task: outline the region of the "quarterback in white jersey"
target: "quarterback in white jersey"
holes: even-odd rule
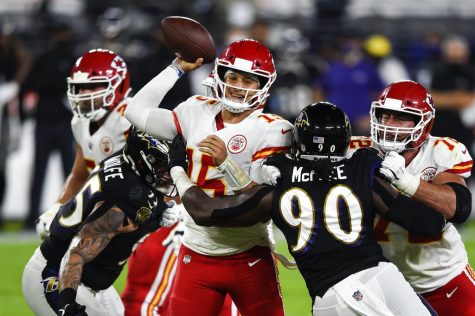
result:
[[[263,159],[272,154],[290,149],[292,125],[278,116],[262,113],[262,107],[268,95],[268,90],[277,76],[271,53],[266,47],[257,41],[246,39],[231,43],[216,60],[213,75],[213,97],[193,96],[176,107],[173,111],[157,108],[164,96],[184,73],[198,68],[202,63],[201,57],[193,64],[178,58],[136,94],[124,115],[137,127],[156,137],[172,140],[177,134],[181,134],[187,142],[187,152],[189,163],[188,173],[191,179],[211,196],[230,195],[249,186],[254,182],[261,183],[259,168]],[[192,310],[196,314],[213,315],[219,312],[226,294],[230,295],[241,313],[249,315],[283,315],[283,308],[265,223],[243,228],[198,227],[189,216],[185,215],[185,230],[183,243],[179,253],[176,279],[171,300],[171,312],[178,315],[187,314]],[[215,275],[220,275],[220,281],[216,280]]]
[[[116,151],[122,148],[125,143],[130,124],[123,114],[127,105],[127,96],[130,90],[129,85],[130,79],[126,64],[121,57],[109,50],[95,49],[87,52],[77,60],[71,72],[71,77],[67,77],[68,89],[67,93],[74,116],[71,122],[71,127],[77,144],[74,164],[61,193],[56,203],[38,219],[36,228],[39,235],[42,240],[48,233],[50,224],[59,207],[77,194],[90,173],[98,163]]]
[[[424,297],[440,315],[473,315],[475,311],[475,278],[469,263],[463,242],[453,223],[462,223],[467,219],[471,211],[471,192],[467,189],[464,179],[470,176],[473,162],[464,145],[451,138],[430,136],[430,131],[434,120],[435,112],[431,96],[423,86],[413,81],[400,81],[389,85],[371,107],[371,138],[354,138],[349,147],[354,150],[360,147],[373,146],[386,155],[380,171],[395,187],[405,194],[430,206],[444,215],[447,221],[445,228],[438,238],[424,238],[410,233],[399,226],[379,217],[375,223],[376,236],[386,257],[395,263],[416,291]]]

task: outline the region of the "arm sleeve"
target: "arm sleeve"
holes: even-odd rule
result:
[[[373,199],[376,211],[393,222],[410,231],[420,235],[434,237],[439,235],[446,223],[445,219],[442,214],[425,205],[395,191],[391,186],[378,176],[375,176],[374,180]]]
[[[172,67],[168,67],[144,86],[132,99],[125,112],[125,116],[133,125],[147,133],[161,139],[172,140],[177,133],[177,129],[172,111],[165,109],[156,108],[159,106],[166,94],[174,85],[179,78],[177,72]]]

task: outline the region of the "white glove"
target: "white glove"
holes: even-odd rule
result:
[[[35,226],[38,237],[42,240],[43,240],[49,235],[50,231],[50,227],[53,220],[62,205],[63,204],[57,203],[56,203],[51,207],[39,217],[36,221],[36,226]]]
[[[281,177],[281,175],[280,171],[277,167],[263,164],[261,169],[262,171],[262,178],[265,184],[272,185],[276,186],[277,182],[277,179]]]
[[[172,229],[167,237],[163,240],[162,245],[166,247],[170,245],[172,245],[174,249],[175,255],[179,255],[178,254],[181,244],[181,240],[182,242],[185,226],[185,225],[183,221],[179,221],[176,226],[176,227]]]
[[[163,212],[161,222],[160,220],[160,225],[163,227],[170,227],[172,226],[179,221],[183,219],[182,212],[186,211],[183,205],[184,204],[178,204],[174,201],[168,201],[167,204],[169,208],[168,208]]]
[[[0,107],[1,107],[6,104],[10,101],[18,94],[19,90],[19,86],[15,81],[11,81],[11,82],[4,83],[0,85]]]
[[[384,159],[381,165],[380,172],[387,180],[399,190],[405,194],[411,196],[415,194],[420,183],[420,178],[419,178],[408,173],[405,166],[405,158],[399,154],[393,151],[391,151]]]

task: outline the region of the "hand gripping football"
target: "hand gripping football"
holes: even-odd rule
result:
[[[216,51],[213,39],[207,29],[197,21],[186,17],[178,16],[170,16],[165,18],[161,22],[161,31],[164,40],[169,49],[175,53],[181,58],[188,62],[195,62],[197,58],[203,57],[205,63],[212,63],[216,57]]]

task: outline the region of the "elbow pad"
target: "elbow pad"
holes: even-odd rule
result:
[[[454,216],[447,220],[453,223],[461,223],[465,222],[471,213],[472,202],[472,198],[470,190],[465,186],[458,183],[450,182],[444,184],[451,187],[455,193],[456,197],[456,207]]]

